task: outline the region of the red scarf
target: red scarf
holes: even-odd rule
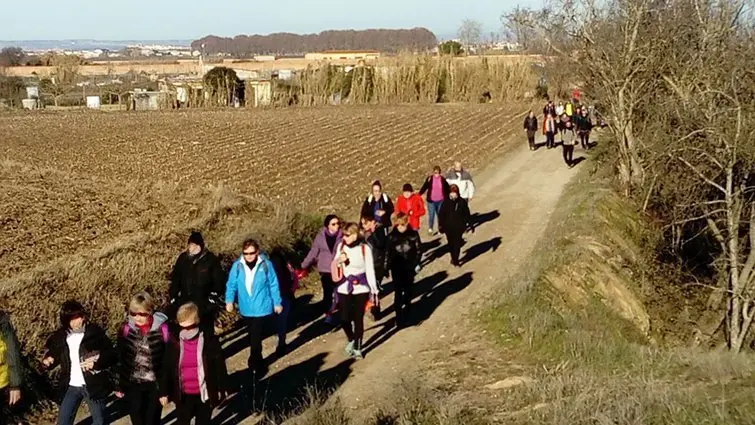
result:
[[[151,329],[154,321],[154,318],[151,316],[146,324],[142,325],[137,325],[137,327],[141,332],[142,335],[146,335]]]

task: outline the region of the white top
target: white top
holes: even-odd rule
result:
[[[250,298],[253,294],[253,284],[260,262],[263,260],[258,257],[254,267],[251,270],[246,262],[242,257],[242,263],[244,267],[245,273],[245,286]]]
[[[556,107],[555,110],[557,116],[562,116],[565,112],[565,107],[562,105],[560,105]]]
[[[452,170],[446,178],[449,185],[457,185],[459,188],[459,196],[464,199],[468,200],[473,198],[475,193],[475,186],[474,181],[466,179],[462,179],[461,173]]]
[[[349,247],[342,243],[336,248],[336,259],[340,257],[341,253],[345,253],[348,259],[348,265],[344,265],[343,273],[344,277],[366,274],[367,281],[368,285],[357,285],[353,287],[352,294],[359,294],[370,293],[377,294],[378,290],[374,267],[372,251],[368,245],[364,244],[364,252],[361,244],[358,244],[353,247]],[[348,294],[349,282],[344,282],[337,287],[338,294]]]
[[[84,336],[84,332],[74,332],[67,335],[66,340],[69,350],[69,354],[71,366],[69,386],[76,387],[85,387],[85,382],[83,372],[81,367],[80,354],[80,346]]]

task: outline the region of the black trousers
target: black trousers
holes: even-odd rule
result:
[[[463,244],[463,230],[460,231],[457,230],[453,231],[447,231],[446,235],[447,237],[452,264],[459,264],[461,248]]]
[[[574,145],[568,144],[566,144],[566,143],[562,145],[563,149],[563,156],[565,163],[570,167],[573,163],[573,159]]]
[[[550,132],[546,132],[546,147],[549,149],[555,147],[555,133]]]
[[[194,395],[182,394],[180,402],[176,404],[177,418],[176,425],[190,425],[191,419],[195,419],[195,425],[210,425],[213,410],[209,402],[203,403],[200,395]]]
[[[250,372],[254,372],[263,373],[265,369],[262,353],[262,343],[264,326],[269,316],[263,317],[244,317],[243,322],[247,330],[250,352],[248,360],[248,368]]]
[[[320,273],[320,277],[323,294],[322,307],[321,307],[324,313],[329,312],[332,306],[333,300],[333,296],[334,284],[331,273]]]
[[[583,149],[587,149],[589,146],[589,142],[590,132],[588,131],[582,131],[578,133],[580,138],[581,144]]]
[[[413,297],[413,293],[412,289],[415,277],[414,270],[408,269],[404,267],[394,267],[391,271],[392,273],[395,291],[394,302],[396,313],[396,323],[399,325],[406,323],[407,318],[411,305],[411,301]]]
[[[530,149],[534,149],[535,141],[535,131],[533,130],[527,130],[527,134],[528,142]]]
[[[361,345],[364,332],[364,317],[366,305],[370,295],[366,293],[364,294],[355,294],[349,295],[339,294],[339,298],[342,318],[342,327],[346,336],[350,342],[354,341],[356,349],[361,349]]]
[[[159,391],[156,383],[145,383],[141,384],[135,384],[129,388],[125,394],[126,400],[129,406],[130,417],[132,425],[159,425],[162,414],[162,407],[159,401]]]

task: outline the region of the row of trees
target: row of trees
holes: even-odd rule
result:
[[[437,38],[432,32],[424,28],[393,30],[382,29],[357,31],[353,30],[329,31],[324,31],[318,34],[309,34],[303,35],[288,33],[278,33],[267,35],[240,35],[233,38],[225,38],[210,35],[192,43],[192,49],[208,54],[226,53],[239,57],[250,56],[256,54],[299,55],[311,52],[330,50],[377,50],[385,52],[397,52],[407,50],[414,51],[432,49],[437,45]]]
[[[573,83],[583,86],[585,93],[603,106],[601,113],[608,117],[618,179],[624,195],[633,198],[667,224],[669,249],[678,256],[681,265],[696,264],[696,268],[688,269],[697,287],[708,291],[708,302],[699,317],[711,316],[711,312],[718,312],[717,318],[699,329],[712,339],[720,334],[732,350],[740,350],[746,343],[755,315],[755,71],[755,21],[750,0],[609,0],[605,2],[590,0],[558,0],[542,10],[518,9],[505,17],[523,44],[540,43],[557,58],[558,67],[568,67]],[[691,256],[683,247],[693,243],[700,248]]]

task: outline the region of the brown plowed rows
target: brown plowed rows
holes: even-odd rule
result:
[[[519,126],[510,124],[525,107],[505,107],[490,105],[430,105],[426,106],[317,108],[261,111],[235,110],[126,113],[0,114],[0,179],[0,224],[3,228],[0,255],[0,278],[8,277],[52,255],[94,247],[130,232],[177,225],[191,216],[188,211],[201,205],[202,200],[186,199],[186,192],[173,194],[171,187],[187,189],[207,185],[224,185],[243,193],[260,194],[313,211],[353,211],[376,177],[384,181],[388,193],[395,195],[406,180],[420,186],[422,177],[434,163],[447,168],[456,157],[473,169],[505,148],[502,141]]]

